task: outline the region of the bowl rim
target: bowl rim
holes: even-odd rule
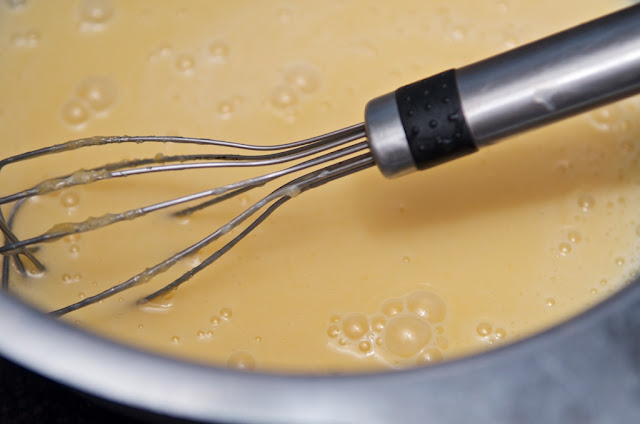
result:
[[[138,410],[176,418],[208,422],[421,422],[427,417],[436,421],[489,423],[503,421],[505,417],[536,416],[536,422],[556,421],[577,408],[582,416],[622,419],[620,413],[640,414],[640,343],[635,341],[634,332],[640,331],[640,281],[639,277],[608,298],[568,320],[524,339],[493,350],[444,362],[433,366],[381,372],[319,375],[237,371],[164,356],[114,342],[49,317],[8,294],[0,294],[0,355],[43,376],[95,397]],[[592,408],[609,399],[616,408]]]

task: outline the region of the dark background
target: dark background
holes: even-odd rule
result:
[[[140,424],[150,422],[131,418],[125,415],[97,402],[24,369],[0,357],[0,424],[34,424],[38,423],[71,424],[115,424]]]

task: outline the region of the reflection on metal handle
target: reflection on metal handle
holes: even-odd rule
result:
[[[615,13],[457,70],[458,85],[465,117],[478,145],[486,145],[510,135],[569,116],[630,95],[640,91],[640,3]]]

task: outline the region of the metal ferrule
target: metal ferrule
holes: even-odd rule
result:
[[[406,136],[401,120],[394,92],[373,99],[367,103],[365,110],[365,129],[369,144],[375,161],[383,175],[388,178],[393,178],[407,174],[417,170]]]

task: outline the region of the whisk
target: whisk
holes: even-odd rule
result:
[[[303,192],[376,165],[386,177],[393,178],[458,158],[509,136],[640,92],[640,4],[468,66],[443,72],[372,100],[365,107],[365,122],[320,136],[281,145],[262,146],[198,138],[143,136],[91,137],[43,148],[0,160],[0,168],[40,157],[88,147],[134,143],[176,143],[233,149],[239,153],[188,154],[129,160],[74,172],[44,181],[30,188],[0,198],[0,205],[12,204],[6,219],[0,208],[0,228],[6,240],[0,251],[3,257],[2,287],[8,290],[12,259],[18,273],[25,274],[25,259],[41,272],[46,268],[36,257],[38,244],[93,230],[175,206],[190,204],[172,215],[187,215],[287,176],[304,174],[284,183],[212,233],[161,262],[102,292],[50,313],[59,316],[92,304],[134,286],[142,284],[237,228],[242,230],[214,253],[174,281],[138,301],[144,303],[177,287],[220,258],[282,205]],[[256,167],[285,164],[282,169],[211,189],[138,208],[73,223],[58,224],[43,234],[20,240],[12,230],[15,218],[27,199],[79,185],[94,183],[104,180],[152,173],[223,167]]]

